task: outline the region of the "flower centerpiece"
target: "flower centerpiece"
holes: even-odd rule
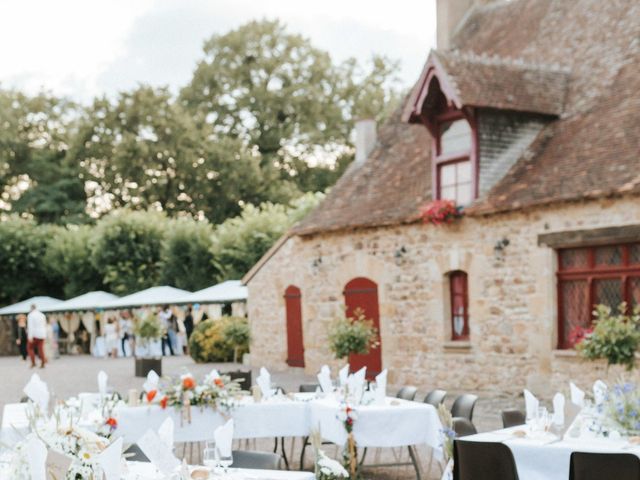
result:
[[[612,389],[608,391],[604,402],[599,410],[604,418],[603,430],[608,433],[614,431],[630,436],[640,436],[640,390],[635,383],[627,381],[621,381],[614,385]]]
[[[341,405],[337,417],[342,422],[347,434],[347,444],[343,454],[344,464],[349,473],[352,480],[356,479],[358,475],[358,470],[357,447],[353,433],[353,429],[355,421],[357,418],[357,412],[346,402]]]
[[[312,430],[310,434],[310,441],[315,453],[315,475],[317,480],[330,480],[349,479],[349,472],[337,461],[327,456],[325,452],[321,448],[322,442],[322,438],[319,430]]]
[[[419,213],[420,217],[424,223],[429,223],[436,225],[450,224],[464,216],[463,207],[457,206],[454,201],[438,199],[428,203],[421,207]]]
[[[575,342],[575,348],[582,357],[591,360],[606,359],[608,365],[624,365],[628,371],[635,367],[635,354],[640,344],[640,306],[636,306],[630,314],[625,303],[621,303],[615,313],[608,305],[597,305],[593,313],[594,317],[594,328],[572,332],[572,338]]]
[[[453,455],[454,441],[456,434],[453,428],[453,420],[450,411],[442,403],[438,407],[438,414],[442,427],[440,433],[445,464],[445,470],[443,478],[452,478],[453,474]]]

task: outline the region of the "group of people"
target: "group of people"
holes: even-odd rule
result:
[[[157,315],[163,329],[163,335],[161,341],[162,355],[177,355],[183,348],[185,354],[188,347],[188,342],[194,327],[194,320],[192,307],[188,306],[183,319],[177,317],[168,304],[158,309]],[[128,309],[120,312],[119,318],[108,317],[102,331],[106,346],[107,356],[115,358],[119,356],[119,349],[125,357],[129,351],[135,356],[135,326],[136,318]]]
[[[51,354],[55,355],[57,350],[59,326],[55,320],[49,322],[44,314],[33,304],[28,315],[19,315],[17,321],[18,326],[16,342],[23,360],[30,359],[32,369],[36,367],[36,354],[40,360],[40,368],[45,368],[47,361]]]

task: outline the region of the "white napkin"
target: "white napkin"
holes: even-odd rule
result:
[[[149,392],[153,390],[157,390],[159,382],[160,377],[158,375],[155,371],[151,370],[148,374],[145,382],[143,386],[144,391],[148,393]]]
[[[259,376],[256,378],[256,382],[261,390],[263,398],[267,399],[272,396],[273,392],[271,385],[271,377],[269,372],[263,367],[261,367]]]
[[[47,449],[44,443],[34,435],[30,435],[25,444],[25,448],[27,460],[31,474],[31,480],[46,480],[46,472],[45,465],[47,454]]]
[[[221,426],[215,429],[214,434],[215,445],[219,452],[221,456],[229,457],[232,453],[232,446],[234,430],[233,418]]]
[[[333,390],[333,383],[332,385],[330,370],[328,366],[324,365],[321,369],[317,376],[319,383],[321,388],[324,393],[331,393]]]
[[[552,422],[557,425],[564,425],[565,421],[565,414],[564,410],[565,406],[565,396],[561,393],[556,393],[553,399],[553,404],[554,410],[552,418]]]
[[[99,392],[101,397],[105,397],[107,394],[107,389],[108,375],[102,370],[97,374],[98,390]]]
[[[349,375],[349,369],[350,365],[347,363],[339,372],[339,377],[340,385],[344,387],[347,383]]]
[[[174,442],[174,420],[170,417],[165,419],[158,429],[158,434],[159,438],[163,441],[168,448],[172,450]]]
[[[387,375],[387,369],[384,369],[381,373],[377,375],[375,379],[376,383],[375,398],[375,402],[378,404],[384,404],[386,397]]]
[[[526,413],[526,419],[532,418],[536,418],[539,405],[539,400],[528,390],[524,388],[524,393]]]
[[[136,442],[140,449],[153,465],[161,471],[165,476],[169,476],[180,465],[180,461],[175,457],[173,453],[159,437],[157,433],[150,429]]]
[[[580,407],[583,407],[584,405],[585,392],[578,388],[572,381],[570,383],[571,402]]]
[[[605,402],[608,391],[608,386],[601,380],[595,380],[593,387],[594,399],[596,405],[600,405]]]
[[[349,391],[350,397],[351,395],[355,402],[359,402],[362,397],[364,390],[364,386],[366,371],[366,367],[363,367],[355,373],[349,376],[347,383]]]
[[[121,437],[117,439],[97,456],[97,461],[104,473],[104,480],[120,480],[121,476],[122,456],[123,438]]]
[[[47,385],[46,383],[42,381],[38,375],[34,373],[29,381],[23,390],[26,395],[35,403],[36,403],[43,412],[47,411],[50,396]]]

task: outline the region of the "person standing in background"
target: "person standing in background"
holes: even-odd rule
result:
[[[19,314],[17,318],[16,346],[18,346],[20,354],[25,362],[27,357],[28,340],[27,333],[27,316],[23,314]]]
[[[173,316],[168,305],[164,305],[158,314],[159,319],[164,332],[162,339],[162,355],[165,356],[166,354],[166,346],[168,346],[171,355],[175,355],[172,343],[171,333],[171,317]],[[174,337],[176,332],[173,332]]]
[[[126,358],[127,355],[127,345],[128,345],[132,355],[134,351],[133,338],[133,325],[130,312],[125,310],[126,311],[122,311],[119,321],[121,340],[121,346],[123,354]]]
[[[118,354],[118,342],[119,338],[117,325],[113,317],[109,317],[105,326],[104,332],[105,334],[105,341],[107,348],[107,355],[113,358],[117,358]]]
[[[44,344],[47,334],[47,323],[46,316],[38,310],[35,304],[31,304],[31,310],[27,317],[28,352],[31,362],[31,369],[36,367],[34,350],[38,350],[38,355],[41,360],[41,364],[40,368],[45,368],[46,360],[44,349]]]

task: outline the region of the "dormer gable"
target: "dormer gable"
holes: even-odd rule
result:
[[[533,65],[520,61],[485,57],[453,51],[432,51],[419,79],[407,100],[403,113],[403,121],[425,125],[433,139],[432,164],[432,190],[434,199],[451,199],[464,206],[485,195],[508,171],[519,159],[545,126],[562,115],[569,76],[568,71],[557,66]]]

